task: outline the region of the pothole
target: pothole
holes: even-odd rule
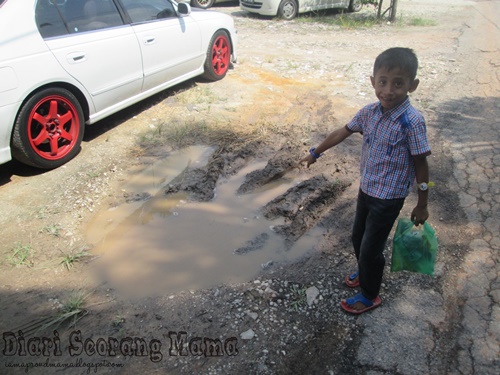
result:
[[[100,255],[96,268],[102,278],[119,291],[140,296],[165,295],[183,290],[205,288],[224,283],[236,283],[248,281],[263,269],[270,269],[298,258],[313,249],[321,233],[313,227],[314,222],[292,241],[283,236],[283,228],[291,221],[289,216],[269,215],[262,209],[270,202],[299,186],[304,176],[283,162],[287,171],[249,193],[238,194],[240,188],[257,170],[266,170],[267,161],[255,162],[241,169],[237,174],[218,179],[213,199],[203,202],[188,199],[188,192],[194,188],[185,186],[185,192],[169,186],[174,180],[182,186],[183,176],[199,175],[204,168],[211,168],[207,163],[213,150],[207,147],[195,146],[173,154],[129,178],[123,186],[124,203],[98,213],[87,229],[88,242],[95,245],[93,252]],[[315,192],[310,183],[307,187],[309,192]],[[166,194],[170,189],[177,192]]]

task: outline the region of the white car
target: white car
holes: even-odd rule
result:
[[[169,0],[0,0],[0,165],[14,158],[24,163],[43,169],[54,169],[70,160],[79,152],[85,126],[100,120],[162,90],[197,76],[213,81],[221,79],[225,76],[231,62],[236,62],[236,33],[233,20],[230,16],[221,13],[191,9],[190,5]]]
[[[179,0],[181,1],[190,3],[191,6],[203,9],[207,9],[211,7],[216,3],[219,4],[225,2],[238,2],[238,0]]]
[[[277,16],[286,20],[290,20],[294,18],[299,14],[312,11],[337,8],[340,9],[347,9],[352,12],[359,12],[362,8],[363,4],[363,0],[240,0],[240,8],[246,11],[259,14],[265,16]]]

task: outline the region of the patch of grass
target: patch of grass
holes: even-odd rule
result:
[[[25,265],[29,267],[33,265],[32,259],[30,259],[34,252],[31,245],[25,245],[19,242],[14,245],[12,251],[12,255],[8,257],[9,262],[14,266],[18,266]]]
[[[344,29],[368,29],[378,25],[386,24],[388,14],[383,13],[379,19],[378,14],[378,7],[374,6],[374,11],[364,11],[357,13],[352,13],[335,10],[328,10],[312,12],[299,17],[295,20],[298,22],[305,23],[315,23],[338,27]],[[398,13],[397,15],[395,24],[401,26],[434,26],[438,24],[435,20],[414,16],[408,17],[401,13]]]
[[[38,207],[35,211],[35,217],[38,219],[43,219],[47,217],[48,215],[48,211],[46,206],[40,206],[42,207]]]
[[[300,139],[307,138],[311,128],[309,125],[297,126],[293,123],[283,122],[273,122],[265,118],[259,119],[252,123],[236,124],[232,121],[218,118],[216,121],[198,121],[182,119],[176,119],[172,121],[160,133],[149,131],[141,136],[140,145],[145,148],[166,144],[179,148],[195,144],[202,144],[216,146],[222,148],[228,147],[234,150],[245,145],[249,146],[254,142],[266,142],[270,136],[280,135],[295,139]]]
[[[299,69],[302,65],[302,64],[295,62],[291,61],[287,61],[287,69],[290,70],[295,70]]]
[[[188,105],[207,104],[213,104],[219,102],[224,102],[228,99],[217,95],[214,93],[209,85],[199,85],[191,90],[187,90],[181,93],[176,97],[179,102],[180,103]]]
[[[149,129],[142,133],[138,143],[139,147],[135,154],[144,154],[147,149],[165,145],[175,148],[182,148],[187,146],[203,144],[216,147],[222,150],[229,149],[236,153],[239,148],[254,149],[253,142],[264,143],[269,142],[269,137],[282,136],[292,139],[308,139],[312,130],[318,130],[318,124],[302,124],[298,127],[295,118],[272,121],[264,114],[259,115],[250,122],[243,123],[230,114],[226,117],[219,116],[215,118],[209,117],[200,119],[196,116],[188,116],[172,114],[167,122],[162,123],[154,129]]]
[[[125,322],[125,318],[120,314],[119,314],[117,315],[116,315],[112,322],[113,327],[121,328],[124,322]]]
[[[185,140],[190,138],[197,139],[202,139],[207,137],[208,131],[208,127],[206,121],[192,121],[188,122],[180,122],[172,124],[164,133],[168,140],[176,144],[181,144],[185,143]]]
[[[67,301],[63,304],[58,314],[50,319],[49,321],[42,326],[40,330],[44,330],[50,327],[58,328],[62,323],[69,321],[70,323],[70,327],[74,327],[76,325],[77,321],[84,317],[88,313],[84,306],[86,296],[80,291],[74,293],[69,296]]]
[[[339,16],[333,19],[334,20],[333,24],[345,29],[352,29],[371,28],[381,23],[381,19],[377,18],[375,14],[353,14],[341,13]]]
[[[317,12],[313,12],[297,18],[297,22],[308,23],[317,23],[332,26],[336,26],[345,29],[352,29],[371,28],[384,22],[384,20],[377,18],[376,13],[368,13],[364,12],[360,13],[351,13],[337,12],[333,14],[329,11],[321,11]]]
[[[408,19],[403,20],[404,24],[411,26],[436,26],[437,24],[436,20],[427,19],[419,17],[412,17]]]
[[[77,322],[89,313],[88,309],[93,306],[110,302],[110,300],[91,304],[87,304],[87,299],[92,292],[85,295],[83,291],[73,291],[68,297],[66,301],[62,304],[56,314],[45,319],[45,323],[38,330],[38,332],[43,332],[50,328],[55,329],[68,321],[70,328],[75,327]]]
[[[303,306],[306,302],[306,289],[307,288],[303,287],[302,288],[295,284],[293,284],[291,288],[291,298],[292,302],[290,304],[291,307],[294,311],[298,311],[301,306]]]
[[[94,179],[100,176],[101,172],[97,171],[90,171],[86,172],[87,177],[91,179]]]
[[[74,263],[84,260],[86,258],[91,257],[91,254],[84,250],[83,250],[76,253],[63,253],[61,262],[59,263],[66,267],[68,271],[73,267]]]
[[[73,313],[77,311],[82,311],[82,307],[85,300],[85,296],[84,296],[83,292],[79,291],[69,296],[69,297],[65,304],[63,304],[63,306],[61,310],[63,313]]]
[[[58,224],[52,224],[44,227],[42,230],[44,232],[55,237],[59,237],[61,229],[64,229]]]

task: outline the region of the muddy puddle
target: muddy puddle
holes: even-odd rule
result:
[[[165,187],[186,168],[205,166],[212,152],[208,147],[195,146],[180,151],[130,176],[122,187],[125,196],[130,197],[127,202],[96,214],[87,231],[88,242],[95,245],[92,252],[100,255],[96,268],[102,278],[119,291],[139,296],[163,295],[191,289],[205,288],[224,283],[235,283],[248,281],[264,268],[268,270],[300,257],[313,248],[320,235],[313,230],[303,236],[290,248],[286,248],[284,238],[273,232],[273,227],[284,223],[279,219],[271,221],[264,218],[260,210],[265,204],[299,182],[301,177],[299,171],[294,171],[251,194],[238,195],[237,191],[248,173],[265,167],[266,162],[256,162],[241,170],[238,174],[218,182],[215,198],[208,202],[189,201],[183,193],[165,195]]]

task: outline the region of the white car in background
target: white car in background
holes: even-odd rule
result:
[[[337,8],[340,9],[346,9],[352,12],[359,12],[362,8],[363,4],[363,0],[240,0],[240,8],[246,11],[259,14],[265,16],[277,16],[286,20],[290,20],[294,18],[299,14],[312,11]]]
[[[167,88],[197,76],[214,81],[222,79],[226,74],[231,62],[236,62],[236,33],[231,16],[216,12],[191,9],[190,5],[169,0],[0,0],[0,165],[14,158],[24,163],[43,169],[56,168],[73,158],[79,151],[85,127]]]
[[[185,2],[190,3],[191,6],[203,9],[207,9],[211,7],[216,3],[219,4],[225,2],[233,2],[237,4],[239,0],[179,0]]]

